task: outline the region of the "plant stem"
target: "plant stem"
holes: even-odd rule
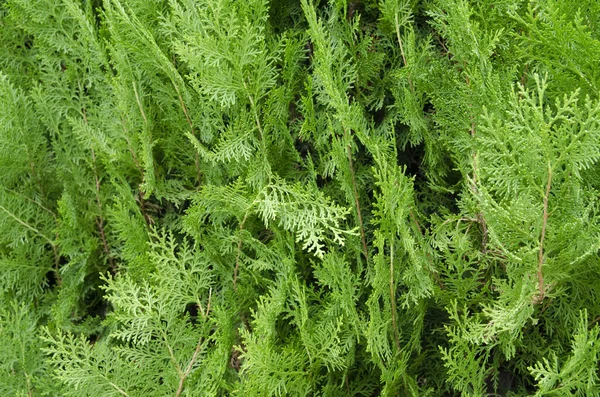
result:
[[[401,349],[399,338],[396,315],[396,305],[394,284],[394,242],[392,239],[390,247],[390,300],[391,308],[392,322],[394,333],[394,337],[396,346],[399,353]]]
[[[234,274],[233,283],[234,291],[237,291],[237,279],[239,270],[240,262],[240,256],[242,245],[242,240],[240,235],[240,239],[238,241],[236,255],[236,261],[234,270]],[[244,231],[244,226],[246,221],[249,214],[249,212],[246,212],[242,221],[239,227],[240,233],[243,229]]]
[[[99,231],[100,237],[102,244],[104,253],[109,261],[109,265],[110,269],[114,272],[115,270],[115,266],[111,251],[107,242],[104,224],[102,203],[100,197],[100,182],[97,171],[96,164],[96,158],[94,149],[92,148],[91,152],[93,161],[93,167],[95,182],[95,193],[97,205],[99,209],[99,216],[95,220],[97,226]]]
[[[180,396],[183,391],[185,381],[191,372],[193,366],[197,360],[200,351],[204,342],[204,336],[201,336],[198,341],[194,352],[186,368],[185,373],[181,374],[179,383],[178,388],[176,393],[176,397],[180,397]],[[210,309],[212,293],[212,288],[209,292],[209,296],[207,305],[207,309],[205,318],[207,320]]]
[[[356,181],[355,174],[354,166],[350,144],[346,145],[347,153],[347,157],[348,157],[352,183],[354,200],[357,212],[357,216],[359,223],[363,253],[367,261],[369,261],[369,256],[365,233],[364,228],[363,221],[359,199],[359,195]],[[348,139],[348,135],[345,127],[343,127],[344,134]]]
[[[195,136],[195,130],[188,110],[184,102],[179,89],[173,81],[173,85],[177,93],[180,105],[184,113],[187,122],[190,128],[192,136]],[[202,173],[201,173],[200,169],[199,154],[197,150],[195,150],[195,158],[196,180],[197,183],[200,187]]]
[[[538,294],[533,303],[539,303],[545,298],[545,282],[543,274],[544,254],[544,243],[547,227],[547,221],[549,216],[548,207],[549,193],[550,193],[552,177],[552,169],[549,163],[548,166],[548,177],[545,194],[543,200],[543,212],[541,236],[540,239],[537,271],[538,289]]]

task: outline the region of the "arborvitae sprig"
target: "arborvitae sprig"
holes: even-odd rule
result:
[[[600,108],[598,101],[598,5],[595,1],[348,0],[286,2],[278,0],[85,0],[0,0],[0,393],[21,396],[109,396],[276,395],[375,396],[598,395],[599,268]]]

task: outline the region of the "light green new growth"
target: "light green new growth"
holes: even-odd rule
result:
[[[526,1],[522,0],[247,0],[0,0],[0,396],[245,396],[600,396],[599,362],[600,280],[600,97],[600,2],[589,0]]]

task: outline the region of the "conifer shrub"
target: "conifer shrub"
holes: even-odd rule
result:
[[[5,396],[541,396],[600,396],[598,361],[600,357],[600,176],[600,2],[593,0],[299,0],[0,0],[0,395]]]

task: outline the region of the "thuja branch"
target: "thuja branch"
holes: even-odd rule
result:
[[[534,300],[534,303],[539,303],[545,298],[545,281],[543,276],[544,252],[544,243],[547,226],[547,221],[549,216],[548,207],[548,202],[552,178],[552,169],[549,163],[548,166],[548,176],[546,188],[543,200],[543,204],[542,227],[539,245],[539,249],[537,271],[538,289],[538,293]]]

